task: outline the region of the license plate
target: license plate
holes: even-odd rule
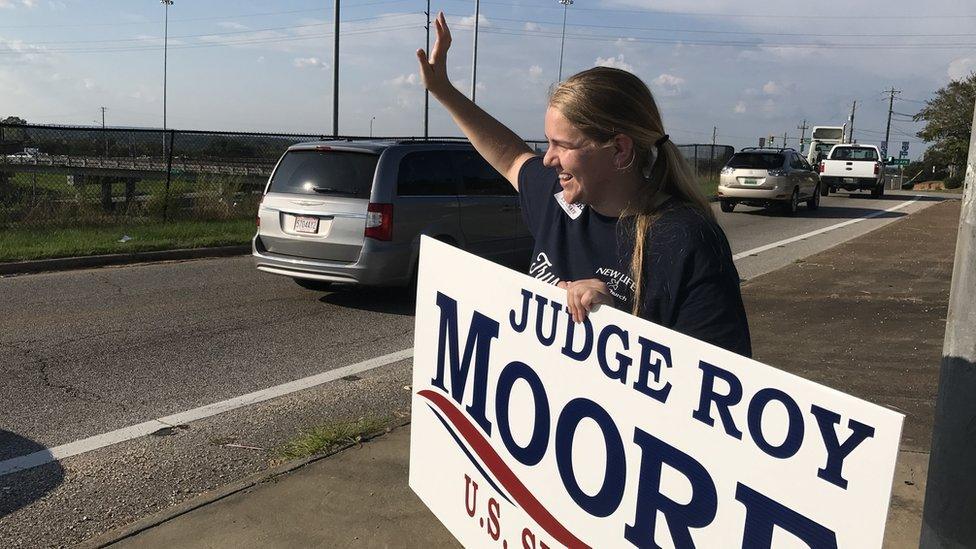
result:
[[[294,230],[297,232],[306,233],[316,233],[318,230],[319,219],[315,217],[304,217],[300,216],[296,217]]]
[[[844,183],[852,184],[855,183],[855,178],[845,178],[843,179]]]
[[[755,178],[743,178],[742,180],[742,184],[745,185],[757,185],[759,184],[759,180]]]

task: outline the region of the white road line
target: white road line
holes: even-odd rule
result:
[[[0,477],[108,446],[148,435],[162,428],[188,423],[320,385],[351,375],[373,369],[413,357],[413,348],[396,352],[261,390],[226,400],[97,435],[52,448],[5,460],[0,462]]]
[[[916,197],[911,200],[899,204],[883,211],[877,211],[862,217],[853,219],[803,234],[752,249],[733,255],[734,261],[753,255],[761,253],[777,247],[789,244],[814,236],[847,226],[891,212],[901,209],[917,201],[920,197]]]

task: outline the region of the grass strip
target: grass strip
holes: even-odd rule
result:
[[[15,228],[11,229],[0,229],[0,261],[16,261],[175,249],[247,244],[255,232],[254,219],[244,219],[212,221],[180,221],[156,224],[116,225],[102,227],[42,229]],[[131,237],[127,242],[119,242],[125,236]]]
[[[325,424],[302,432],[296,437],[283,445],[276,451],[271,461],[275,465],[293,460],[305,458],[328,452],[344,445],[357,443],[370,436],[385,431],[392,420],[389,416],[379,418],[367,416],[351,422],[342,422]]]

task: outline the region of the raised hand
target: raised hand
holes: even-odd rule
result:
[[[452,38],[443,12],[439,12],[435,20],[436,38],[429,60],[424,49],[418,49],[416,53],[420,64],[421,74],[424,85],[430,92],[436,96],[448,90],[452,86],[447,73],[447,53],[450,47]]]

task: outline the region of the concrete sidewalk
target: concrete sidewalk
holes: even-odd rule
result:
[[[960,202],[951,200],[934,206],[844,244],[748,282],[743,288],[757,359],[818,382],[901,411],[907,415],[884,547],[917,547],[925,477]],[[238,547],[450,547],[458,544],[407,487],[409,426],[374,440],[305,466],[166,521],[118,541],[113,547]]]

